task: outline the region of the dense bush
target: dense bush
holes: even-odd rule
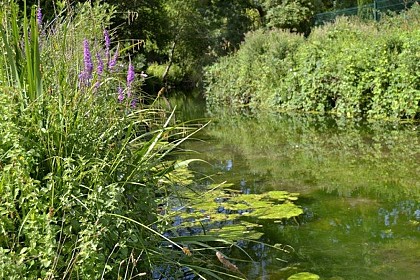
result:
[[[238,52],[232,56],[223,58],[216,64],[207,69],[206,83],[207,101],[210,107],[215,106],[224,105],[236,107],[265,103],[271,92],[276,90],[283,85],[282,81],[290,69],[289,64],[292,64],[295,51],[299,45],[303,43],[303,37],[284,31],[279,30],[267,31],[260,30],[247,34],[245,42],[241,46]]]
[[[286,33],[282,31],[258,32],[249,34],[241,48],[236,54],[223,60],[207,69],[206,80],[207,99],[210,107],[222,105],[235,106],[247,104],[252,108],[279,110],[297,110],[323,113],[328,112],[347,117],[375,119],[380,118],[400,119],[405,118],[418,118],[420,111],[420,66],[419,62],[420,44],[420,5],[414,5],[412,9],[399,15],[384,17],[380,23],[368,23],[348,18],[340,18],[334,23],[314,29],[308,39],[304,40],[296,35]],[[288,46],[286,54],[271,50],[284,49],[284,45]],[[266,44],[270,44],[270,49],[265,49]]]

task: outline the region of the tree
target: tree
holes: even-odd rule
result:
[[[313,15],[315,10],[313,4],[313,0],[265,0],[262,5],[266,11],[266,23],[268,27],[273,28],[277,28],[288,29],[292,31],[302,33],[309,34]]]

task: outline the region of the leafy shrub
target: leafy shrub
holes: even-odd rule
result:
[[[230,57],[223,58],[216,64],[206,69],[206,81],[207,101],[210,106],[225,104],[236,107],[238,106],[264,104],[271,98],[272,92],[278,88],[287,71],[293,63],[293,58],[296,48],[304,41],[303,37],[285,31],[277,30],[267,31],[260,30],[247,34],[245,41],[237,53]]]
[[[270,31],[277,35],[268,36],[267,43],[272,50],[284,49],[285,41],[278,38],[293,38],[286,53],[265,51],[262,37],[267,37],[265,32],[259,31],[249,35],[239,51],[234,55],[207,69],[207,98],[210,106],[235,106],[247,104],[253,108],[270,108],[274,110],[297,110],[309,112],[331,113],[352,118],[363,118],[374,119],[381,118],[402,119],[407,118],[412,119],[419,116],[420,96],[418,53],[419,49],[420,5],[414,5],[410,10],[402,14],[384,18],[381,23],[365,22],[350,18],[338,18],[336,22],[314,29],[308,39],[304,41],[291,34],[285,35],[285,31]]]

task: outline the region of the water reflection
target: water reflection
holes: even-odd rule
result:
[[[207,141],[189,143],[187,148],[201,152],[200,156],[213,165],[195,164],[193,168],[203,174],[213,174],[211,182],[229,181],[244,193],[258,193],[273,190],[283,190],[302,193],[298,202],[306,211],[297,221],[284,224],[264,223],[263,229],[264,234],[263,241],[272,244],[289,244],[294,248],[289,255],[273,250],[261,244],[243,243],[243,247],[249,249],[255,262],[237,264],[249,279],[284,279],[297,272],[308,271],[318,274],[326,279],[408,279],[417,279],[420,255],[420,138],[418,124],[399,125],[392,123],[382,123],[364,124],[316,116],[288,115],[249,117],[229,115],[225,117],[220,114],[200,137]],[[243,258],[242,251],[232,249],[228,256]]]

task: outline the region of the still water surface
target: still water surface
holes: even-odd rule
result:
[[[171,101],[178,104],[179,115],[184,121],[206,117],[213,121],[200,133],[199,138],[206,141],[190,141],[184,148],[198,152],[188,156],[206,160],[211,165],[201,164],[191,165],[198,174],[214,174],[208,179],[215,183],[227,181],[245,193],[261,193],[272,190],[282,190],[301,193],[297,202],[304,210],[304,214],[296,220],[283,224],[265,222],[261,230],[264,234],[262,242],[287,244],[294,248],[288,253],[280,252],[260,244],[242,244],[250,250],[255,262],[238,264],[241,271],[250,279],[286,279],[297,272],[309,272],[317,274],[323,279],[420,279],[420,129],[418,125],[398,125],[390,123],[378,123],[362,125],[342,120],[327,119],[317,116],[287,115],[261,115],[257,117],[229,114],[213,116],[206,115],[203,103],[197,100],[180,97]],[[230,257],[244,258],[241,252],[230,251]]]

